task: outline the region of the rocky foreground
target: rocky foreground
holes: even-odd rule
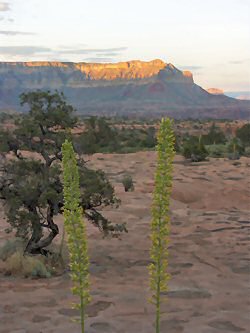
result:
[[[249,190],[250,176],[250,158],[242,158],[238,161],[215,159],[197,164],[187,164],[178,155],[175,161],[174,187],[171,204],[172,220],[170,255],[170,270],[172,277],[169,286],[168,301],[162,306],[162,333],[212,333],[249,332],[250,322],[249,318],[250,306],[249,288],[250,282],[249,252],[250,248],[250,210]],[[97,168],[103,168],[109,175],[122,202],[118,210],[108,208],[105,213],[114,223],[126,222],[129,232],[120,239],[103,239],[101,234],[92,226],[88,224],[93,299],[88,310],[87,333],[153,333],[154,308],[146,302],[149,295],[147,266],[149,262],[149,252],[150,240],[149,235],[151,198],[153,187],[153,176],[155,165],[155,152],[143,152],[128,155],[109,155],[95,154],[89,162]],[[70,280],[68,274],[49,279],[35,280],[0,276],[0,333],[80,333],[79,326],[70,320],[78,313],[70,308],[73,298],[70,292]],[[120,182],[122,176],[125,171],[130,172],[135,182],[135,191],[125,193]],[[0,229],[0,244],[2,245],[6,236],[3,231],[7,224],[1,218]],[[59,219],[60,226],[63,221]]]

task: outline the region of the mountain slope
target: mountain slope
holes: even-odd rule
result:
[[[55,62],[22,62],[17,63],[7,62],[0,62],[0,109],[15,109],[20,110],[18,97],[21,92],[39,89],[57,89],[64,92],[70,103],[76,107],[79,112],[87,114],[107,114],[111,115],[118,114],[149,115],[169,115],[176,118],[243,118],[248,119],[250,114],[250,102],[237,100],[223,95],[212,95],[194,83],[192,74],[187,71],[182,72],[171,64],[167,64],[160,60],[154,60],[150,62],[133,61],[110,64],[99,64]]]

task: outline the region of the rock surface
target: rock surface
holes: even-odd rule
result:
[[[222,89],[216,88],[208,88],[207,91],[208,92],[211,94],[216,95],[224,95],[224,91]]]
[[[162,306],[162,331],[172,333],[215,333],[248,332],[250,324],[249,314],[250,306],[248,289],[250,280],[249,272],[250,229],[249,212],[250,158],[241,158],[239,163],[222,159],[212,159],[207,162],[192,164],[185,163],[181,157],[177,155],[174,166],[174,185],[171,206],[171,242],[169,250],[169,269],[172,276],[169,284],[168,301]],[[95,168],[103,168],[109,175],[122,202],[118,209],[105,208],[105,214],[114,222],[126,222],[129,232],[120,239],[103,239],[101,234],[88,223],[89,244],[91,263],[91,282],[93,299],[88,309],[87,333],[153,333],[154,308],[146,302],[149,295],[147,266],[149,262],[149,239],[151,194],[154,186],[155,152],[142,152],[127,155],[97,154],[88,158]],[[16,332],[23,333],[79,333],[79,326],[70,320],[76,315],[76,310],[69,309],[74,299],[70,292],[70,277],[66,274],[59,277],[36,280],[0,276],[0,333]],[[128,172],[132,175],[135,185],[135,192],[125,192],[120,182],[123,172]],[[0,246],[10,236],[4,233],[6,223],[0,217]],[[58,218],[58,224],[62,227],[62,219]]]

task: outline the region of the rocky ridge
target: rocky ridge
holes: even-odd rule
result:
[[[48,62],[0,62],[0,110],[9,109],[21,110],[19,103],[19,95],[23,92],[39,89],[48,90],[58,90],[63,91],[68,100],[80,113],[100,115],[112,115],[157,116],[168,115],[175,118],[213,118],[248,119],[250,114],[250,102],[233,99],[221,94],[211,94],[194,83],[192,72],[182,71],[171,64],[157,59],[147,62],[137,60],[117,63],[102,64],[98,63]]]

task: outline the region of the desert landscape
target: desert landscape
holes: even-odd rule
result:
[[[250,97],[249,0],[178,1],[174,0],[137,1],[97,0],[47,0],[0,0],[0,333],[250,333]]]
[[[190,163],[181,156],[177,155],[174,162],[174,180],[171,204],[171,242],[169,250],[169,269],[171,277],[167,299],[162,308],[162,331],[173,333],[213,333],[248,332],[250,303],[248,294],[249,282],[250,218],[249,207],[250,157],[241,157],[239,161],[211,158],[207,161],[196,163]],[[115,223],[125,222],[129,232],[118,238],[104,237],[95,227],[88,223],[89,246],[92,301],[88,307],[86,325],[86,332],[91,333],[138,333],[153,333],[154,309],[147,301],[150,293],[147,268],[149,261],[151,206],[154,183],[154,174],[156,153],[152,151],[132,154],[96,154],[87,157],[88,163],[96,169],[102,168],[110,179],[121,202],[119,209],[107,207],[102,212]],[[77,310],[71,309],[71,303],[75,300],[70,291],[71,282],[67,270],[63,275],[45,279],[35,279],[0,275],[0,288],[1,292],[0,311],[0,333],[77,333],[80,327],[71,320],[78,314]],[[129,172],[134,180],[134,192],[125,192],[120,180],[124,172]],[[0,230],[0,246],[14,235],[3,232],[8,227],[1,209]],[[61,231],[62,218],[57,219]],[[61,232],[56,241],[60,242]]]

